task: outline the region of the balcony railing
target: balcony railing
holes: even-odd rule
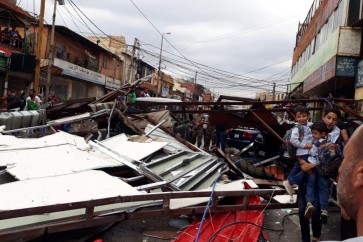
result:
[[[0,44],[4,47],[10,50],[20,52],[24,52],[24,39],[17,37],[12,36],[2,31],[1,33],[0,31]]]
[[[297,45],[299,41],[301,36],[303,36],[307,27],[311,21],[316,11],[319,7],[323,0],[314,0],[308,13],[303,23],[301,25],[299,22],[298,32],[296,38],[296,45]]]

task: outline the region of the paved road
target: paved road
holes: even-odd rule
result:
[[[301,241],[299,219],[297,214],[298,210],[296,209],[281,209],[277,210],[269,210],[265,212],[264,227],[267,227],[271,229],[283,229],[283,232],[276,232],[268,231],[270,238],[270,242],[289,242],[294,241],[296,242]],[[325,225],[323,225],[321,240],[340,240],[340,214],[337,208],[330,208],[329,215],[328,223]]]
[[[171,240],[169,239],[181,232],[176,229],[169,226],[170,218],[158,218],[157,220],[153,219],[147,219],[124,221],[116,225],[98,238],[102,238],[106,242],[133,241],[163,242]],[[267,231],[270,237],[270,242],[289,242],[293,241],[296,242],[301,241],[299,222],[297,214],[297,209],[278,209],[276,210],[266,210],[265,212],[264,227],[279,230],[283,229],[283,231]],[[340,240],[340,214],[336,208],[331,208],[328,222],[329,223],[323,226],[322,235],[321,240]]]
[[[93,228],[87,229],[83,231],[70,232],[50,235],[48,237],[41,240],[35,240],[35,242],[45,241],[60,242],[92,242],[96,239],[102,239],[99,241],[108,242],[160,242],[171,241],[171,239],[176,237],[184,230],[173,227],[169,224],[176,224],[177,218],[169,217],[160,217],[155,219],[143,219],[125,220],[114,225],[102,233],[92,237],[92,234],[98,234],[97,229]],[[299,222],[297,214],[297,209],[277,209],[275,210],[266,210],[263,226],[272,229],[279,230],[281,231],[271,231],[265,230],[268,234],[271,242],[301,242]],[[328,224],[323,226],[322,235],[321,240],[340,240],[340,215],[337,208],[330,208]]]

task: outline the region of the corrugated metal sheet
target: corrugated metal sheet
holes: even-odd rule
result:
[[[176,191],[181,190],[198,190],[210,187],[219,175],[222,168],[226,166],[226,163],[218,160],[218,158],[213,156],[194,152],[181,151],[175,154],[158,159],[146,164],[141,164],[140,169],[144,175],[157,182],[154,184],[148,184],[147,187],[150,188],[157,187],[160,182],[162,182],[171,189]]]
[[[181,150],[189,151],[191,152],[192,150],[187,147],[179,142],[174,138],[160,129],[157,129],[148,135],[152,138],[155,139],[160,138],[166,141],[167,143],[167,145],[163,149],[170,153],[175,153]],[[147,133],[155,127],[154,125],[148,124],[145,129],[145,133]]]

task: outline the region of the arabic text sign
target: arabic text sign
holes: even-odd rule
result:
[[[358,87],[362,87],[363,85],[363,61],[359,61],[357,65],[357,74],[355,86],[356,88]]]
[[[62,74],[77,78],[83,80],[87,81],[101,85],[105,85],[105,75],[95,72],[80,66],[61,60],[56,58],[54,61],[54,65],[61,68],[62,69]]]
[[[106,80],[105,84],[106,88],[113,89],[115,90],[120,88],[121,86],[121,81],[116,79],[114,79],[110,77],[107,77],[106,75]]]
[[[337,56],[336,65],[336,74],[337,76],[348,77],[354,77],[356,73],[357,61],[357,59],[353,57],[347,57]]]

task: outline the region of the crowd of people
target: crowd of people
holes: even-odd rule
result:
[[[23,45],[23,39],[16,27],[12,27],[10,31],[8,27],[6,27],[0,31],[1,43],[8,45],[12,47],[22,49]]]
[[[30,89],[28,93],[28,96],[26,98],[26,89],[23,89],[18,97],[16,89],[8,90],[7,95],[5,95],[2,99],[2,109],[16,111],[18,111],[39,110],[40,109],[42,105],[42,101],[40,97],[36,95],[34,89]]]
[[[26,89],[21,90],[19,94],[16,89],[12,89],[7,91],[6,95],[3,96],[1,100],[2,101],[1,106],[1,110],[20,111],[37,110],[51,106],[58,103],[62,101],[57,95],[51,95],[47,101],[42,100],[42,96],[40,94],[36,95],[34,89],[30,89],[28,92]]]
[[[200,112],[193,114],[192,125],[191,143],[196,145],[206,151],[210,151],[215,148],[219,148],[223,151],[225,151],[227,144],[227,135],[229,130],[226,125],[220,125],[222,124],[215,125],[210,122],[210,117],[208,113],[204,113],[202,107],[198,107],[197,110]]]

